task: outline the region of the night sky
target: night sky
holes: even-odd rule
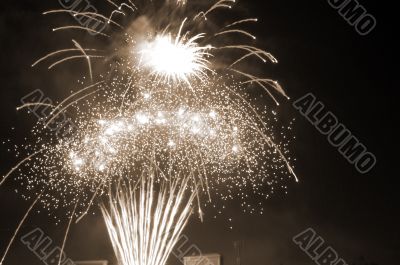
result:
[[[234,241],[242,241],[242,265],[308,265],[315,264],[291,239],[307,228],[312,228],[349,264],[360,264],[362,257],[366,262],[381,265],[399,265],[400,255],[399,210],[397,197],[398,187],[395,183],[399,175],[397,171],[397,113],[394,102],[398,100],[395,85],[398,67],[394,60],[399,51],[395,41],[397,13],[388,1],[358,0],[377,20],[377,26],[368,36],[361,36],[324,0],[297,1],[293,0],[241,0],[240,7],[261,20],[255,27],[260,45],[278,58],[279,64],[265,70],[266,74],[280,82],[292,99],[286,102],[282,97],[279,111],[284,122],[296,118],[295,129],[296,140],[291,144],[297,173],[300,183],[289,182],[288,194],[277,194],[265,202],[265,215],[249,215],[233,204],[228,206],[223,216],[214,220],[211,213],[202,223],[194,216],[184,234],[205,253],[219,253],[223,255],[225,265],[234,265]],[[38,58],[62,44],[63,39],[56,33],[51,33],[52,26],[59,25],[63,18],[55,16],[41,16],[42,12],[57,6],[57,1],[3,0],[0,13],[1,87],[0,92],[1,140],[11,139],[11,145],[21,143],[33,122],[25,114],[17,113],[15,109],[23,96],[37,88],[44,90],[50,97],[59,98],[69,94],[65,89],[65,80],[76,80],[80,70],[73,64],[48,72],[45,66],[33,69],[29,66]],[[293,101],[311,92],[327,106],[339,119],[377,158],[377,166],[368,174],[361,174],[331,145],[325,137],[292,106]],[[97,259],[114,260],[111,246],[101,216],[93,216],[72,227],[66,250],[67,256],[74,260]],[[29,204],[14,193],[12,184],[0,187],[0,254],[4,251],[7,243]],[[33,215],[21,230],[20,236],[36,227],[42,228],[60,246],[66,223],[55,226],[44,213]],[[17,240],[13,246],[4,265],[28,265],[44,264]],[[13,152],[7,152],[10,143],[0,148],[0,173],[4,175],[14,164]],[[178,265],[178,261],[172,259],[169,264]],[[227,217],[234,217],[232,222],[227,222]]]

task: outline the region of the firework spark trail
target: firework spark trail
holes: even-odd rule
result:
[[[125,13],[119,10],[115,10],[111,12],[109,19],[109,21],[112,19],[115,14],[120,14],[124,16],[125,16]]]
[[[77,56],[72,56],[64,58],[52,64],[47,68],[50,69],[51,69],[56,66],[64,62],[75,59],[78,59],[82,58],[88,60],[88,58],[103,58],[106,56],[92,55],[75,55]]]
[[[278,106],[279,104],[279,103],[269,90],[266,85],[271,86],[276,90],[286,97],[288,100],[289,98],[278,82],[270,79],[261,79],[252,75],[243,72],[236,69],[231,69],[231,70],[248,78],[250,79],[241,83],[243,84],[250,83],[256,83],[264,89],[275,102]]]
[[[130,5],[126,3],[123,3],[119,5],[119,6],[110,0],[107,0],[107,2],[113,5],[116,9],[112,11],[108,19],[108,24],[114,15],[115,14],[120,14],[124,16],[126,16],[126,14],[125,13],[121,11],[123,7],[127,7],[129,9],[133,12],[135,12],[135,8],[138,8],[131,2],[133,1],[129,0]]]
[[[108,205],[102,203],[101,208],[104,218],[119,264],[130,265],[164,265],[168,257],[177,241],[191,214],[191,205],[194,199],[194,195],[188,195],[189,188],[188,183],[189,179],[176,180],[171,183],[166,182],[156,185],[152,176],[145,175],[136,184],[126,183],[120,185],[114,193],[109,196],[110,200]]]
[[[89,73],[91,81],[93,81],[92,67],[90,59],[91,57],[88,55],[87,54],[80,44],[77,41],[73,40],[72,41],[74,44],[82,53],[86,58],[87,60],[89,71]]]
[[[75,222],[76,224],[80,222],[88,213],[93,204],[94,200],[95,200],[97,195],[102,188],[104,184],[103,182],[101,183],[100,183],[89,202],[89,203],[85,211],[77,218]]]
[[[259,133],[266,141],[269,146],[274,148],[279,154],[281,158],[285,163],[292,176],[295,178],[296,182],[299,182],[299,180],[285,155],[283,155],[282,151],[274,141],[269,137],[265,135],[266,134],[256,127]],[[237,97],[241,99],[242,102],[248,106],[248,107],[258,120],[258,124],[259,122],[265,130],[267,130],[266,125],[263,121],[263,119],[261,118],[256,110],[250,103],[239,94],[233,91],[229,87],[225,86],[226,89],[231,93]],[[253,119],[248,113],[244,112],[244,116],[245,114],[249,120]],[[237,103],[233,102],[231,103],[235,104]]]
[[[232,6],[230,5],[236,2],[235,0],[220,0],[209,9],[207,11],[203,12],[201,12],[194,17],[194,21],[195,20],[201,16],[206,20],[207,20],[207,15],[213,11],[219,8],[229,8],[229,10]]]
[[[77,51],[81,49],[61,49],[63,50],[58,50],[54,52],[50,53],[39,59],[31,65],[33,67],[40,63],[41,62],[55,55],[56,55],[71,51]],[[84,49],[85,53],[87,51],[98,51],[100,50],[94,49]]]
[[[213,36],[225,35],[223,34],[237,33],[242,34],[251,38],[255,40],[256,38],[257,37],[248,32],[243,30],[237,29],[233,29],[231,30],[225,30],[217,33]]]
[[[258,19],[256,18],[247,18],[249,19],[245,19],[239,20],[228,25],[223,28],[227,28],[237,25],[249,22],[258,22]]]
[[[24,216],[20,222],[18,226],[15,230],[13,235],[8,245],[7,246],[5,251],[0,262],[0,265],[2,265],[17,235],[20,229],[29,215],[32,210],[38,202],[41,197],[45,191],[45,190],[39,194],[35,200],[31,205],[26,212]]]
[[[70,216],[69,220],[64,237],[62,244],[61,251],[60,249],[60,254],[58,262],[58,265],[60,265],[62,260],[63,255],[62,255],[64,252],[64,250],[66,243],[69,232],[72,222],[73,218],[74,218],[79,201],[77,201],[72,212],[71,216]]]
[[[92,84],[81,89],[76,92],[71,94],[69,97],[65,98],[62,102],[58,104],[54,110],[51,112],[53,113],[57,110],[65,103],[72,98],[81,93],[94,87],[96,87],[105,82],[103,81],[99,81],[99,82]]]
[[[27,103],[16,108],[17,111],[19,111],[25,108],[29,108],[35,106],[43,106],[55,108],[55,106],[51,104],[47,103],[39,102],[35,102],[37,103],[31,102],[33,103]]]
[[[104,82],[105,81],[100,81],[98,82],[90,85],[70,95],[70,96],[65,99],[53,109],[51,113],[52,117],[48,120],[45,126],[46,127],[59,115],[63,113],[67,108],[81,100],[97,92],[100,89],[96,89],[96,90],[82,96],[75,100],[74,100],[65,106],[62,105],[67,102],[67,101],[75,96],[80,94],[90,89],[98,86]]]
[[[101,22],[109,24],[112,24],[120,28],[121,29],[123,29],[123,27],[119,24],[110,18],[108,18],[105,16],[101,14],[92,12],[79,12],[71,10],[61,9],[57,9],[59,10],[50,10],[43,13],[43,15],[58,13],[69,13],[73,15],[74,16],[83,16],[94,20],[98,22]],[[101,17],[104,21],[102,21],[93,17]],[[107,21],[108,22],[104,22],[105,21]]]
[[[44,151],[44,149],[42,149],[30,155],[22,160],[15,166],[4,176],[0,182],[0,186],[4,185],[3,184],[13,172],[15,172],[21,166],[25,163],[30,160],[37,155]]]
[[[88,27],[73,25],[69,25],[71,26],[65,26],[54,28],[53,27],[53,32],[59,31],[62,30],[75,29],[87,31],[93,33],[109,38],[111,38],[111,36],[106,34],[99,31],[97,31]]]
[[[252,46],[246,45],[230,45],[228,46],[224,46],[217,48],[220,49],[239,49],[247,51],[250,53],[251,53],[257,57],[264,63],[268,61],[265,59],[269,59],[272,63],[276,63],[278,62],[277,60],[272,54],[258,48]]]

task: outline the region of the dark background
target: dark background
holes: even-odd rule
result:
[[[378,158],[378,165],[369,173],[361,176],[317,130],[294,110],[290,102],[281,101],[280,111],[285,118],[296,117],[295,133],[298,139],[292,144],[296,161],[296,171],[301,180],[299,184],[290,183],[288,195],[277,195],[265,202],[265,212],[264,216],[243,214],[236,206],[228,207],[225,216],[233,216],[233,222],[229,223],[225,217],[214,219],[209,216],[203,224],[194,217],[185,232],[191,243],[196,244],[204,253],[215,252],[223,254],[225,265],[234,265],[234,252],[233,241],[243,241],[242,265],[267,265],[278,264],[297,265],[314,264],[292,241],[292,237],[309,227],[314,229],[349,263],[365,261],[385,265],[399,264],[399,222],[396,180],[399,176],[397,169],[397,113],[394,102],[398,100],[395,84],[398,75],[396,38],[398,17],[391,1],[359,1],[378,20],[377,28],[367,36],[361,36],[324,0],[297,1],[293,0],[242,0],[241,5],[261,20],[255,29],[262,45],[278,58],[280,63],[272,69],[271,76],[280,81],[293,100],[310,92],[314,93],[353,133]],[[59,43],[59,35],[51,32],[51,26],[58,25],[61,19],[56,17],[43,17],[40,12],[57,6],[57,1],[7,0],[2,2],[0,14],[1,87],[0,91],[1,139],[12,139],[11,143],[3,145],[0,154],[0,173],[6,172],[16,161],[7,149],[25,136],[29,126],[26,115],[17,113],[15,109],[24,95],[37,88],[43,89],[51,99],[67,95],[68,91],[60,92],[65,84],[63,80],[76,80],[78,70],[73,62],[64,70],[46,71],[45,67],[31,69],[31,63],[54,48],[54,43]],[[80,225],[73,226],[66,248],[67,255],[74,260],[91,259],[113,259],[112,250],[101,218],[97,216],[85,219]],[[0,252],[2,253],[9,239],[29,204],[13,192],[13,187],[5,185],[0,189]],[[38,226],[45,230],[60,246],[66,223],[55,226],[44,213],[35,215],[20,232],[25,233]],[[42,264],[32,253],[17,240],[11,250],[5,264]]]

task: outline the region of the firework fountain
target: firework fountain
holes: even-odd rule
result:
[[[189,218],[191,210],[191,206],[195,197],[194,194],[187,196],[186,194],[187,190],[188,178],[170,183],[162,183],[155,196],[153,176],[144,175],[139,182],[133,188],[131,183],[118,188],[115,194],[110,194],[109,208],[103,204],[101,207],[106,224],[119,264],[146,264],[150,265],[165,264],[170,254]]]
[[[37,142],[29,146],[30,153],[24,158],[1,179],[0,186],[15,173],[19,173],[17,179],[28,192],[27,199],[35,189],[36,198],[16,230],[3,257],[3,261],[19,229],[31,210],[39,202],[49,210],[67,207],[68,224],[62,246],[65,247],[70,224],[79,222],[96,205],[100,206],[119,265],[164,265],[194,209],[203,218],[203,208],[212,202],[232,200],[238,194],[246,211],[257,211],[246,202],[250,190],[258,197],[266,198],[274,191],[274,186],[287,187],[282,183],[287,177],[296,179],[286,143],[276,143],[273,131],[276,114],[267,108],[258,106],[247,90],[251,85],[260,87],[278,105],[275,94],[288,98],[279,83],[271,79],[258,77],[250,71],[255,60],[261,63],[278,62],[271,54],[252,45],[256,37],[239,26],[258,21],[253,17],[230,22],[219,29],[211,22],[213,13],[232,8],[235,0],[222,0],[201,11],[203,7],[189,1],[160,1],[137,3],[117,3],[107,0],[112,9],[108,16],[98,13],[61,9],[44,12],[45,15],[58,14],[89,19],[103,26],[101,31],[81,24],[56,27],[53,31],[85,31],[99,37],[99,47],[85,47],[73,39],[73,47],[54,51],[35,62],[33,67],[49,62],[49,69],[74,60],[82,60],[88,66],[88,83],[56,105],[39,102],[30,102],[17,108],[22,110],[33,107],[45,107],[50,109],[49,115],[38,123],[33,132]],[[71,134],[57,137],[48,131],[48,127],[68,112],[76,130]],[[241,40],[245,44],[235,44]]]

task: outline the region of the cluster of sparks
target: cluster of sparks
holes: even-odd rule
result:
[[[218,30],[206,30],[209,19],[216,10],[233,7],[234,0],[219,0],[207,10],[193,13],[191,3],[184,0],[166,1],[166,7],[186,9],[185,18],[173,18],[165,25],[149,14],[134,15],[133,27],[124,28],[117,20],[118,15],[126,17],[129,12],[139,12],[138,7],[131,2],[120,4],[107,0],[115,8],[108,17],[98,13],[57,10],[48,11],[44,14],[70,13],[75,17],[90,18],[107,26],[101,33],[88,27],[71,25],[55,28],[54,31],[83,30],[108,38],[117,33],[122,42],[112,45],[119,47],[108,56],[104,48],[85,48],[73,39],[74,48],[61,49],[44,56],[32,65],[35,66],[53,58],[58,58],[49,68],[77,59],[83,59],[89,68],[90,84],[72,94],[57,105],[32,102],[17,108],[45,107],[51,109],[49,116],[41,120],[33,131],[37,139],[31,154],[22,160],[0,180],[0,186],[14,173],[19,173],[17,178],[29,192],[35,192],[38,196],[28,213],[39,200],[49,209],[73,206],[67,231],[73,219],[78,222],[89,212],[93,205],[99,204],[117,257],[121,265],[164,265],[195,206],[203,219],[203,206],[240,197],[244,208],[250,212],[256,211],[247,201],[251,190],[256,197],[268,197],[277,184],[285,189],[284,179],[292,177],[296,180],[286,142],[276,142],[273,124],[277,121],[276,113],[265,107],[260,107],[247,91],[251,83],[261,88],[278,104],[275,94],[287,97],[281,86],[274,80],[255,76],[239,66],[254,58],[262,63],[278,61],[269,53],[248,44],[233,44],[225,42],[236,34],[235,40],[255,40],[254,35],[240,28],[241,24],[256,22],[254,18],[235,21]],[[45,129],[67,111],[77,130],[67,137],[57,138]],[[105,59],[109,68],[97,77],[93,74],[93,60]],[[105,198],[109,198],[109,203],[100,203]],[[139,23],[142,31],[135,31]]]

